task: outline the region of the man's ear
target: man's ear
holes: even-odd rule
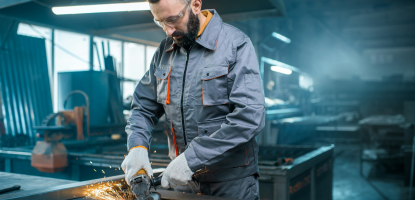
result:
[[[198,15],[201,11],[202,4],[202,0],[192,0],[191,7],[195,15]]]

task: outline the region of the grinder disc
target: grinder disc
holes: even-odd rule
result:
[[[141,199],[137,199],[140,200],[161,200],[161,198],[160,194],[155,192],[151,192],[148,196]]]

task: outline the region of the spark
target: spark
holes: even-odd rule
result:
[[[153,152],[156,153],[156,150]]]
[[[95,169],[93,170],[96,172],[97,172]]]
[[[108,167],[111,168],[111,166]]]
[[[92,161],[90,161],[90,164],[92,164]]]
[[[86,193],[86,197],[94,199],[103,200],[135,200],[135,196],[128,187],[127,191],[122,189],[122,184],[120,183],[115,184],[107,182],[108,183],[103,183],[98,186],[99,187],[87,189]]]
[[[105,174],[104,170],[102,170],[102,173]]]

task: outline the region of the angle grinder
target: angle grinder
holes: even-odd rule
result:
[[[149,177],[146,173],[144,169],[140,169],[135,175],[130,182],[130,188],[132,192],[136,197],[139,200],[160,200],[161,198],[159,194],[154,192],[150,192],[151,187],[154,187],[155,191],[157,186],[161,185],[161,176],[157,178],[151,177]]]

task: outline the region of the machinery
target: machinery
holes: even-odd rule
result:
[[[76,90],[69,93],[69,94],[65,99],[63,105],[64,109],[56,113],[53,113],[47,116],[43,121],[41,126],[33,127],[37,132],[36,136],[38,140],[32,152],[31,165],[35,168],[42,172],[46,172],[53,173],[61,171],[68,166],[68,159],[67,157],[68,153],[64,145],[61,141],[64,139],[69,140],[85,140],[92,136],[110,135],[119,132],[123,132],[125,125],[123,123],[108,125],[90,127],[90,108],[88,95],[84,92],[79,90]],[[81,94],[84,98],[85,105],[81,106],[76,106],[72,109],[66,109],[67,104],[70,97],[75,94]]]
[[[44,119],[41,127],[34,127],[37,131],[37,138],[44,140],[42,141],[37,141],[32,153],[31,165],[40,171],[45,172],[54,173],[63,170],[68,164],[67,155],[67,151],[64,145],[60,141],[64,138],[71,138],[76,137],[77,140],[83,140],[89,136],[89,100],[87,95],[81,91],[74,91],[69,94],[65,100],[64,107],[66,107],[66,103],[70,96],[74,94],[81,94],[85,97],[86,106],[78,106],[71,110],[65,110],[50,114]]]
[[[130,183],[130,187],[132,192],[137,198],[139,200],[158,200],[160,199],[160,195],[158,193],[150,192],[150,190],[152,186],[156,189],[156,185],[157,186],[161,185],[161,177],[156,178],[150,177],[146,174],[145,170],[141,169],[132,179]]]

